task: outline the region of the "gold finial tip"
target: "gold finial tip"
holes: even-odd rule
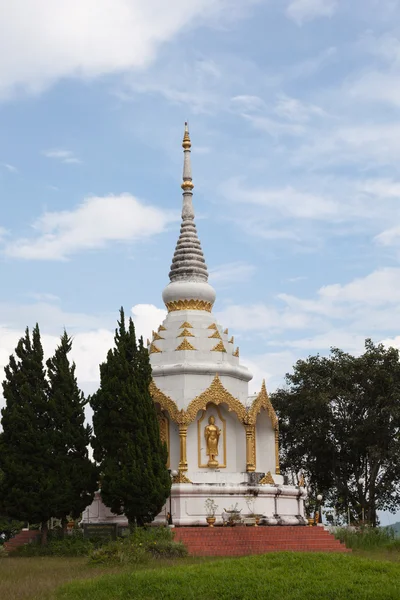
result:
[[[182,146],[183,146],[184,150],[189,150],[191,146],[191,143],[189,133],[188,124],[189,123],[185,122],[185,128]]]

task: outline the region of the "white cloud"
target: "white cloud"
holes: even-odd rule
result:
[[[151,334],[153,330],[157,330],[159,326],[163,321],[167,315],[167,311],[150,304],[139,304],[132,307],[131,311],[137,337],[143,336],[145,345],[147,338],[151,339]]]
[[[232,179],[221,186],[221,190],[226,196],[226,197],[239,203],[250,204],[271,209],[285,216],[289,216],[294,218],[313,219],[330,219],[339,215],[339,208],[336,202],[328,198],[310,193],[297,190],[290,185],[280,189],[258,188],[250,188],[246,189],[238,179]]]
[[[42,152],[46,157],[51,158],[58,160],[63,163],[68,164],[81,164],[81,160],[77,158],[73,152],[69,150],[63,149],[53,149]]]
[[[394,246],[398,246],[400,242],[400,225],[393,227],[389,228],[383,231],[374,238],[375,242],[382,246],[386,246],[389,247]]]
[[[254,394],[260,391],[263,379],[266,379],[266,386],[269,393],[273,392],[279,386],[283,384],[283,375],[291,370],[298,357],[293,351],[285,350],[284,351],[270,352],[258,355],[245,355],[241,356],[241,362],[248,367],[250,371],[253,375],[253,379],[249,382],[249,394]]]
[[[338,4],[337,0],[291,0],[286,10],[286,15],[300,26],[304,21],[309,21],[321,17],[332,17],[338,8]]]
[[[18,169],[15,166],[8,163],[1,163],[1,166],[5,169],[11,173],[15,174],[18,173]]]
[[[146,67],[153,59],[160,46],[172,38],[186,26],[203,24],[206,18],[215,18],[227,10],[241,4],[235,0],[168,0],[146,0],[70,0],[19,0],[0,0],[1,27],[2,33],[0,40],[0,96],[7,96],[20,89],[33,93],[39,93],[60,79],[70,77],[91,78],[113,73]]]
[[[327,116],[326,112],[318,106],[312,104],[308,105],[300,101],[299,99],[290,97],[284,94],[280,94],[277,101],[274,111],[277,115],[290,121],[307,122],[314,116],[325,117]]]
[[[63,260],[75,253],[105,246],[108,242],[131,242],[146,238],[162,232],[165,228],[175,217],[169,213],[158,208],[143,203],[129,194],[124,194],[119,196],[93,197],[86,198],[75,210],[56,212],[46,212],[33,224],[33,228],[37,233],[36,237],[29,239],[18,239],[8,244],[5,248],[5,252],[8,256],[32,260]]]
[[[210,278],[210,282],[216,282],[219,287],[225,286],[231,284],[238,284],[249,280],[254,274],[256,270],[256,266],[242,261],[236,261],[238,262],[227,263],[214,267],[209,270]]]

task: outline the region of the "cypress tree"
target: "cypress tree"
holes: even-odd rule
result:
[[[48,400],[48,385],[43,364],[43,352],[38,324],[32,331],[32,341],[28,328],[16,347],[15,356],[11,355],[9,363],[5,368],[5,380],[3,384],[3,393],[7,405],[1,410],[3,431],[0,438],[0,469],[4,472],[1,484],[2,504],[7,515],[13,518],[34,523],[40,522],[42,527],[42,544],[47,542],[47,522],[53,514],[54,504],[59,493],[59,481],[57,461],[54,451],[53,437],[53,417]]]
[[[161,442],[155,406],[150,395],[151,368],[148,353],[144,347],[142,338],[137,345],[133,321],[129,318],[129,326],[126,330],[124,311],[121,307],[120,318],[115,335],[115,348],[109,351],[106,362],[100,365],[100,388],[92,397],[90,401],[93,411],[93,423],[95,436],[92,441],[95,459],[99,462],[101,473],[101,493],[104,503],[116,514],[125,514],[131,526],[135,524],[141,525],[152,521],[160,511],[170,492],[170,477],[166,468],[167,454],[166,445]]]
[[[75,374],[75,363],[70,364],[68,355],[72,347],[71,339],[65,331],[53,356],[47,362],[49,385],[49,405],[54,416],[53,427],[53,439],[58,469],[60,484],[53,516],[60,518],[65,529],[68,514],[77,519],[80,514],[91,502],[97,487],[97,480],[98,474],[96,465],[89,459],[88,450],[91,434],[91,427],[85,424],[85,398],[78,386]]]

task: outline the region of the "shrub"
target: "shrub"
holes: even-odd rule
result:
[[[395,550],[400,548],[400,544],[394,538],[394,531],[391,529],[383,528],[361,527],[357,529],[345,527],[335,529],[334,534],[336,538],[345,543],[346,547],[353,549],[368,550],[380,548],[385,549],[391,547]]]
[[[63,557],[88,556],[96,546],[97,540],[96,541],[85,539],[81,536],[67,536],[63,539],[56,539],[50,540],[46,546],[43,546],[39,543],[31,543],[23,546],[17,549],[17,554],[21,556],[52,556]]]
[[[154,542],[152,546],[150,543],[148,547],[148,551],[153,557],[160,558],[179,558],[187,556],[187,550],[183,543],[181,542],[165,541],[163,540],[159,542]]]
[[[175,558],[182,557],[187,555],[187,551],[184,545],[173,541],[173,533],[168,527],[150,527],[148,528],[137,528],[127,537],[107,544],[95,550],[91,553],[90,560],[92,564],[132,564],[145,562],[153,558]]]
[[[1,545],[0,548],[0,560],[1,558],[5,558],[9,555],[8,554],[4,546],[5,545]]]

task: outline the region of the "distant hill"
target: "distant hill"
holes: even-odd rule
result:
[[[394,530],[396,534],[396,536],[400,536],[400,522],[397,522],[393,524],[386,527],[386,528],[390,528]]]

